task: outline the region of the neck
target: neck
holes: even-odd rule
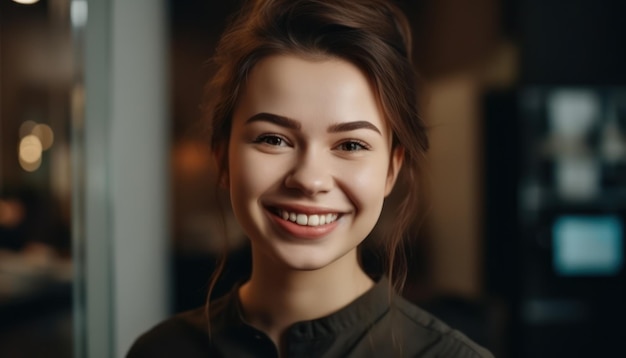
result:
[[[295,270],[269,263],[261,258],[255,257],[253,249],[253,267],[251,279],[241,287],[239,293],[245,316],[248,322],[253,326],[267,333],[274,342],[279,346],[280,338],[287,328],[296,322],[310,320],[326,316],[344,307],[364,293],[373,286],[372,280],[363,272],[358,263],[355,250],[344,257],[322,268],[315,270]]]

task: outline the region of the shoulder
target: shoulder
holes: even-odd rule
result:
[[[197,357],[206,356],[209,350],[209,345],[208,338],[205,331],[205,320],[203,310],[204,309],[200,308],[195,310],[184,312],[168,319],[160,323],[142,335],[135,341],[127,355],[127,358],[160,357],[180,356],[189,357]]]
[[[468,358],[493,358],[493,356],[488,350],[474,342],[458,330],[453,329],[443,322],[429,313],[398,295],[393,301],[392,312],[400,322],[401,327],[408,335],[407,340],[419,338],[423,340],[432,342],[428,349],[433,352],[433,356],[438,356]],[[423,356],[429,356],[427,353]]]

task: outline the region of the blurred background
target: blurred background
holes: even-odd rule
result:
[[[241,1],[0,0],[0,357],[122,357],[137,336],[164,317],[202,304],[218,256],[226,239],[231,255],[217,295],[249,270],[246,240],[226,209],[227,234],[222,229],[215,179],[201,107],[204,85],[213,71],[208,61],[229,15],[241,6]],[[432,144],[425,181],[430,187],[425,220],[415,220],[420,233],[410,241],[410,270],[405,295],[494,352],[497,357],[550,357],[625,356],[626,291],[624,229],[626,214],[626,41],[626,28],[622,20],[626,2],[607,0],[397,0],[413,23],[415,64],[424,81],[423,112],[429,125]],[[393,224],[393,218],[383,215],[374,236]]]

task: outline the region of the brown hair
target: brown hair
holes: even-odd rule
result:
[[[406,262],[403,237],[411,226],[417,210],[419,189],[416,183],[423,157],[429,147],[425,125],[417,110],[417,77],[411,61],[411,33],[407,18],[390,0],[258,0],[248,2],[223,35],[218,45],[214,59],[217,71],[207,88],[208,99],[206,109],[211,128],[211,147],[218,155],[218,167],[220,178],[228,172],[227,145],[230,136],[232,116],[250,71],[262,59],[270,55],[289,54],[306,57],[334,57],[343,59],[359,67],[371,82],[380,105],[393,134],[392,147],[404,149],[403,178],[408,181],[402,187],[408,191],[398,206],[392,231],[385,240],[381,240],[386,273],[397,289],[401,288],[406,277]],[[215,284],[222,264],[212,279],[210,291]]]

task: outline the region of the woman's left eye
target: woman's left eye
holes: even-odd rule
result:
[[[350,140],[342,143],[338,146],[338,149],[349,152],[365,150],[369,150],[369,146],[363,142],[354,140]]]

